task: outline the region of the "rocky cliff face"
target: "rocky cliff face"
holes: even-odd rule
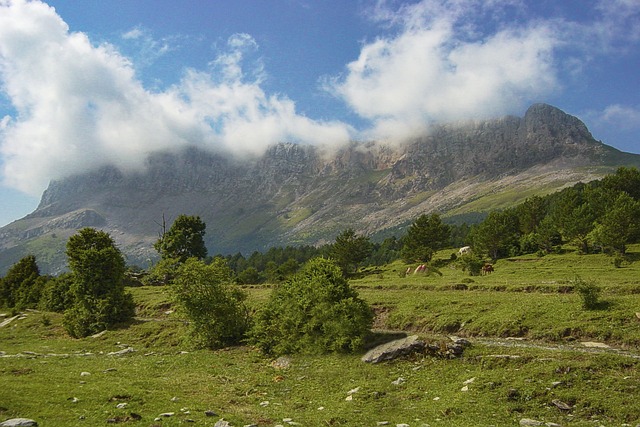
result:
[[[35,253],[42,270],[56,272],[64,268],[64,245],[69,235],[85,226],[100,228],[110,232],[126,254],[130,263],[145,266],[156,256],[151,246],[158,236],[163,217],[169,222],[179,214],[199,215],[207,225],[207,242],[210,253],[250,252],[276,245],[329,242],[347,226],[370,235],[390,229],[401,234],[403,226],[422,213],[436,211],[446,215],[501,207],[500,194],[524,188],[522,195],[550,191],[575,182],[594,179],[611,170],[623,159],[628,164],[640,164],[639,155],[624,155],[594,139],[581,121],[543,103],[531,106],[523,118],[507,117],[490,121],[456,123],[436,127],[428,134],[402,145],[389,146],[373,143],[354,143],[331,154],[316,147],[284,143],[272,147],[259,159],[244,161],[191,148],[179,154],[154,154],[148,160],[146,170],[130,174],[109,168],[51,183],[35,212],[24,218],[0,229],[0,271],[4,271],[26,253]]]

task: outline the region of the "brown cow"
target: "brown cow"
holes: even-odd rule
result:
[[[491,273],[494,271],[494,267],[490,264],[486,263],[488,264],[484,264],[482,268],[482,275],[486,275]]]

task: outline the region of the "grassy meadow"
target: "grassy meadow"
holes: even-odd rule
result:
[[[360,361],[360,355],[289,356],[290,366],[278,368],[273,359],[246,345],[217,351],[193,350],[183,341],[186,325],[171,311],[170,296],[164,287],[130,288],[138,307],[137,321],[94,338],[72,339],[64,334],[59,313],[32,312],[0,329],[0,420],[17,417],[33,418],[42,426],[97,426],[112,423],[135,426],[215,425],[222,417],[233,425],[375,426],[383,422],[413,426],[516,426],[523,417],[566,426],[615,426],[640,424],[640,318],[640,244],[629,249],[629,262],[616,269],[612,258],[602,254],[580,255],[570,252],[542,257],[531,255],[497,261],[491,275],[472,277],[446,263],[452,250],[436,253],[440,267],[430,274],[403,276],[407,266],[399,262],[377,269],[371,268],[350,283],[377,311],[375,340],[381,341],[402,331],[443,343],[449,335],[468,337],[473,343],[459,359],[442,359],[422,355],[373,366]],[[572,283],[576,276],[596,283],[603,289],[596,310],[585,310]],[[251,309],[256,309],[268,298],[270,286],[247,287]],[[585,347],[586,340],[612,346],[608,349]],[[134,350],[123,355],[109,354],[129,348]]]

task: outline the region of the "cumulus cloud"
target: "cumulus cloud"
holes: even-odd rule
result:
[[[346,74],[329,82],[328,88],[361,116],[371,121],[372,127],[370,133],[372,138],[395,139],[406,137],[434,122],[489,117],[516,110],[532,99],[540,99],[558,87],[554,63],[553,51],[558,42],[556,35],[548,23],[541,22],[513,27],[501,24],[487,33],[478,21],[489,17],[497,4],[512,6],[514,2],[463,0],[454,1],[432,0],[402,6],[393,11],[380,2],[374,16],[377,20],[399,28],[396,34],[379,38],[364,45],[358,58],[347,66]]]
[[[603,111],[591,111],[586,114],[587,118],[594,122],[595,125],[599,127],[613,127],[619,130],[626,131],[635,131],[640,130],[640,109],[634,107],[617,104],[607,106]]]
[[[140,77],[141,70],[178,48],[187,38],[155,38],[141,25],[123,32],[119,41],[136,50],[129,58],[111,44],[93,44],[86,34],[71,31],[54,9],[38,0],[0,0],[0,88],[3,102],[11,102],[11,116],[0,117],[0,163],[4,183],[37,195],[49,181],[111,163],[125,170],[142,168],[149,153],[196,145],[241,155],[262,153],[267,146],[282,141],[320,144],[345,142],[351,138],[397,140],[412,136],[436,122],[485,118],[519,112],[531,102],[545,100],[548,95],[563,88],[568,74],[579,73],[591,59],[610,51],[624,52],[623,39],[640,41],[640,4],[635,0],[598,0],[596,6],[597,17],[580,23],[558,16],[547,18],[534,16],[523,0],[429,0],[397,2],[377,1],[369,15],[383,30],[381,37],[363,42],[359,55],[347,64],[342,75],[325,78],[324,87],[365,123],[358,131],[342,121],[318,121],[297,112],[295,102],[284,94],[269,94],[264,89],[268,76],[259,57],[260,46],[250,34],[233,34],[205,69],[186,69],[178,83],[161,89],[146,89]],[[612,122],[623,116],[637,124],[637,109],[613,105],[599,117]]]
[[[245,50],[256,43],[249,35],[237,35],[230,38],[227,51],[213,61],[210,72],[189,70],[179,84],[160,92],[147,91],[137,77],[133,64],[110,44],[93,45],[84,33],[70,32],[66,23],[47,5],[39,1],[0,0],[0,77],[3,90],[17,112],[15,117],[1,119],[0,146],[4,183],[35,195],[41,192],[50,180],[112,164],[124,169],[141,168],[150,152],[178,149],[190,144],[242,153],[258,153],[271,144],[284,140],[305,141],[348,140],[350,130],[345,124],[318,122],[296,113],[294,102],[284,96],[267,95],[260,87],[260,78],[246,81],[240,65]],[[145,38],[143,29],[134,29],[124,35],[131,39]]]

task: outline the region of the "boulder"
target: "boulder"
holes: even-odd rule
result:
[[[426,344],[425,342],[419,339],[417,335],[413,335],[408,337],[392,341],[381,345],[367,352],[361,359],[363,362],[370,363],[379,363],[385,361],[391,360],[414,353],[424,351]]]
[[[10,419],[0,423],[0,427],[31,427],[36,426],[38,425],[36,421],[30,419],[22,418],[17,418],[13,419]]]

